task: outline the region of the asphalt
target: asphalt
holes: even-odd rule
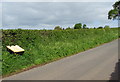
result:
[[[2,80],[108,80],[112,77],[112,73],[114,73],[116,66],[117,61],[118,63],[118,40],[115,40],[109,43],[104,44],[95,48],[88,50],[84,52],[79,53],[75,55],[61,59],[57,61],[47,64],[43,66],[37,67],[27,71],[19,73],[20,74],[13,75],[5,78]]]

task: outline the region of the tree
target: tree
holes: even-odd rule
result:
[[[111,28],[107,25],[103,28],[107,29]]]
[[[72,29],[69,27],[67,28],[65,29],[67,30]]]
[[[86,29],[87,27],[87,25],[85,23],[83,26],[83,29]]]
[[[113,4],[113,9],[111,9],[108,13],[108,19],[114,19],[112,20],[117,19],[119,19],[120,13],[120,1],[118,1]]]
[[[63,29],[59,26],[57,26],[53,29],[56,30],[61,30]]]
[[[98,29],[102,29],[104,27],[101,26],[99,27],[98,28]]]
[[[82,27],[82,23],[77,23],[76,25],[75,23],[74,29],[81,29]]]

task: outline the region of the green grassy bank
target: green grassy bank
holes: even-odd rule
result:
[[[92,48],[104,43],[109,42],[113,40],[118,38],[118,29],[116,28],[112,29],[84,29],[72,30],[74,29],[66,30],[23,30],[19,29],[15,30],[3,30],[2,35],[2,75],[6,75],[10,74],[19,70],[25,69],[32,66],[40,64],[45,64],[45,63],[53,61],[57,59],[72,55],[79,52],[84,51],[88,49]],[[7,50],[6,47],[6,45],[18,45],[25,49],[25,51],[23,55],[10,54]]]

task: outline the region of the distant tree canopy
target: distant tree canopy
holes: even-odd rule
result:
[[[72,29],[69,27],[67,28],[65,29],[67,30]]]
[[[76,25],[75,23],[74,29],[81,29],[82,27],[82,23],[77,23]]]
[[[111,27],[107,25],[103,28],[108,29]]]
[[[61,30],[63,29],[59,26],[57,26],[53,29],[56,30]]]
[[[108,13],[108,19],[114,19],[112,20],[117,19],[119,19],[120,13],[120,1],[118,1],[113,4],[113,9],[111,9]]]
[[[87,27],[87,25],[85,23],[83,26],[83,29],[86,29]]]
[[[99,27],[98,28],[98,29],[102,29],[104,27],[101,26]]]
[[[64,30],[77,29],[109,29],[111,27],[108,25],[102,26],[91,28],[93,27],[89,28],[88,28],[86,24],[78,23],[74,25],[74,28],[69,28],[71,27],[66,28],[66,29],[59,26],[57,26],[53,29],[56,30]]]

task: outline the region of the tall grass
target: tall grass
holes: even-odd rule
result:
[[[2,61],[2,73],[3,75],[7,75],[22,69],[24,69],[34,65],[40,64],[44,64],[60,58],[72,55],[79,52],[84,51],[88,49],[92,48],[104,43],[109,42],[113,40],[118,38],[118,29],[88,29],[70,30],[24,30],[19,29],[15,30],[3,30],[2,39]],[[9,45],[18,45],[25,49],[25,51],[23,55],[19,55],[11,54],[7,51],[6,46]]]

